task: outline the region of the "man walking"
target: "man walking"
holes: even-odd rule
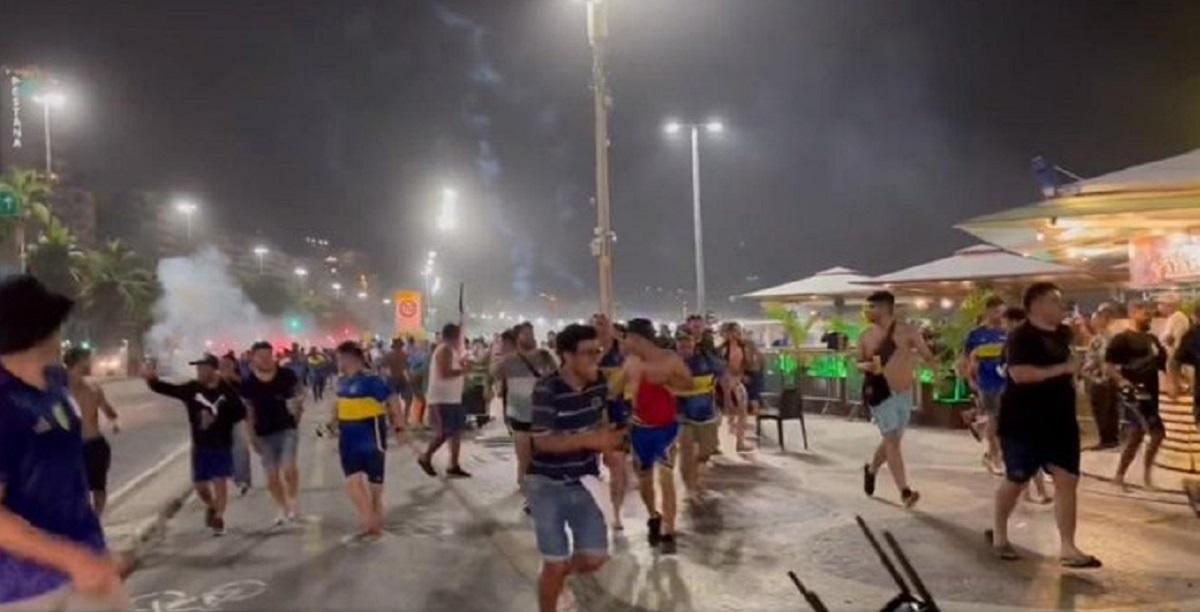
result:
[[[279,367],[270,343],[261,341],[254,344],[251,350],[252,370],[242,383],[241,394],[248,404],[247,416],[255,435],[253,447],[260,456],[263,469],[267,476],[269,492],[280,510],[274,525],[281,526],[296,520],[299,477],[297,463],[298,425],[303,409],[304,387],[291,370]]]
[[[32,276],[16,276],[0,282],[0,609],[23,610],[58,610],[80,608],[112,611],[129,609],[117,566],[107,552],[103,530],[90,502],[82,455],[81,423],[68,395],[67,378],[61,366],[61,327],[73,306],[71,299],[50,292]]]
[[[534,523],[538,549],[544,560],[538,583],[539,612],[554,612],[568,575],[596,572],[608,559],[608,533],[604,515],[594,493],[585,485],[585,481],[595,482],[599,474],[599,454],[610,450],[624,435],[624,430],[604,427],[604,414],[609,392],[596,364],[601,351],[594,327],[570,324],[556,336],[556,346],[561,362],[559,370],[539,381],[534,389],[531,437],[533,451],[525,488]]]
[[[91,350],[75,347],[64,354],[64,364],[67,368],[69,392],[78,404],[80,411],[84,464],[93,507],[98,516],[102,516],[107,500],[107,478],[111,463],[111,449],[100,428],[99,420],[102,413],[111,424],[114,435],[119,432],[116,412],[107,400],[103,391],[99,386],[86,381],[86,377],[92,374]]]
[[[441,341],[433,353],[429,370],[429,386],[426,397],[436,429],[435,437],[417,460],[420,467],[429,477],[435,477],[437,473],[432,464],[432,456],[442,445],[448,443],[450,455],[450,465],[446,472],[448,477],[465,478],[472,476],[460,466],[461,435],[466,426],[466,413],[462,402],[465,385],[465,372],[464,357],[458,349],[461,332],[460,325],[446,323],[441,334]]]
[[[895,298],[889,291],[879,291],[868,296],[866,315],[871,325],[860,338],[857,365],[864,373],[863,402],[871,408],[872,416],[882,435],[882,439],[868,464],[864,465],[864,492],[869,496],[874,495],[877,472],[886,462],[905,507],[911,507],[919,500],[919,492],[909,488],[901,446],[903,434],[909,422],[913,408],[912,389],[914,382],[914,353],[919,354],[927,363],[934,364],[935,358],[917,328],[895,320]]]
[[[628,485],[627,461],[629,446],[627,434],[630,415],[630,409],[621,390],[622,386],[619,382],[623,372],[624,354],[617,328],[604,313],[596,313],[591,320],[597,335],[597,342],[600,347],[599,371],[604,378],[609,391],[609,396],[606,407],[606,422],[608,427],[626,432],[626,438],[603,454],[603,461],[609,472],[610,484],[610,499],[612,507],[612,529],[619,531],[624,529],[621,516]]]
[[[1196,427],[1200,430],[1200,387],[1195,379],[1195,374],[1200,367],[1200,306],[1197,306],[1193,325],[1181,338],[1177,348],[1170,360],[1170,392],[1173,399],[1177,396],[1184,382],[1189,382],[1193,395],[1193,414]],[[1187,479],[1184,483],[1184,488],[1194,512],[1200,518],[1200,479]],[[1193,379],[1189,381],[1184,377],[1183,365],[1190,366]]]
[[[516,338],[516,351],[503,357],[496,363],[493,374],[500,382],[505,394],[506,417],[513,434],[518,472],[517,477],[518,485],[522,485],[532,457],[532,445],[530,439],[532,424],[532,393],[538,380],[553,373],[556,368],[555,360],[546,350],[538,348],[533,326],[530,322],[523,322],[514,327]]]
[[[718,381],[724,377],[724,370],[720,361],[697,350],[697,340],[688,329],[680,328],[675,335],[677,352],[688,368],[692,378],[692,389],[676,391],[678,413],[681,429],[679,441],[682,480],[690,498],[699,498],[705,491],[701,477],[701,466],[717,452],[720,418],[715,405],[715,392]],[[727,383],[721,387],[728,389]]]
[[[624,366],[623,384],[632,391],[633,403],[632,427],[630,434],[635,466],[639,477],[639,491],[650,517],[647,522],[649,543],[652,547],[661,545],[661,552],[672,555],[676,551],[675,528],[677,505],[674,477],[675,445],[679,430],[675,397],[672,391],[686,392],[692,389],[692,377],[682,359],[675,353],[659,347],[652,322],[646,319],[632,319],[628,325],[626,342],[629,354]],[[656,471],[662,494],[661,513],[656,500]]]
[[[1075,390],[1073,378],[1081,366],[1071,352],[1072,331],[1062,323],[1065,311],[1060,290],[1052,283],[1038,282],[1026,289],[1024,300],[1028,321],[1010,333],[1006,347],[1007,377],[1000,415],[999,432],[1005,463],[1006,477],[996,490],[993,527],[984,533],[998,558],[1008,561],[1020,558],[1008,539],[1008,520],[1026,483],[1041,470],[1050,474],[1055,486],[1055,515],[1060,538],[1060,563],[1063,567],[1081,569],[1101,567],[1099,559],[1080,551],[1075,542],[1080,455],[1079,431],[1075,413]]]
[[[1100,305],[1091,317],[1090,324],[1092,334],[1089,342],[1082,373],[1099,437],[1095,450],[1104,450],[1119,447],[1119,430],[1120,420],[1117,405],[1117,389],[1105,366],[1105,358],[1112,335],[1110,328],[1117,312],[1115,306],[1108,302]]]
[[[339,453],[348,495],[359,516],[360,530],[352,539],[369,540],[379,537],[383,531],[383,512],[382,503],[388,430],[387,415],[391,414],[393,431],[398,443],[402,443],[404,428],[402,400],[382,377],[367,372],[365,368],[366,355],[358,344],[349,341],[339,345],[336,354],[341,377],[338,382],[336,411],[339,435]]]
[[[1106,372],[1117,383],[1119,402],[1128,417],[1130,435],[1121,455],[1114,481],[1119,487],[1124,487],[1126,472],[1136,456],[1145,434],[1149,434],[1144,459],[1144,485],[1151,489],[1153,461],[1165,436],[1165,429],[1159,410],[1159,372],[1166,370],[1167,350],[1150,330],[1153,312],[1148,304],[1134,303],[1129,306],[1132,327],[1114,336],[1108,345],[1105,356]]]
[[[984,467],[993,473],[1001,473],[1002,467],[998,437],[996,431],[1001,395],[1004,385],[1004,364],[1003,351],[1007,335],[1004,325],[1005,302],[996,295],[986,299],[983,324],[968,333],[963,351],[967,361],[967,380],[975,395],[977,410],[984,424],[984,436],[988,449],[984,456]]]
[[[233,445],[232,449],[234,466],[233,481],[237,488],[239,496],[245,496],[252,487],[252,473],[250,452],[251,434],[247,420],[243,419],[234,426],[233,433]],[[238,361],[232,350],[220,357],[218,374],[222,381],[231,387],[240,399],[241,395],[240,390],[242,379],[238,371]]]
[[[192,466],[193,484],[197,495],[206,506],[205,523],[217,537],[225,534],[224,514],[227,506],[229,480],[233,477],[234,465],[232,450],[234,426],[245,417],[245,409],[236,391],[221,379],[218,373],[219,363],[215,356],[205,354],[202,358],[189,364],[196,367],[196,379],[182,384],[172,384],[160,380],[154,366],[147,365],[142,374],[153,392],[182,401],[187,411],[192,441]]]

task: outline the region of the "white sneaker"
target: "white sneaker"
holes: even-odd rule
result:
[[[278,527],[284,526],[288,523],[288,519],[286,514],[280,514],[274,519],[273,526]]]

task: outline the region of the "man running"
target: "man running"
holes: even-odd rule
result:
[[[426,397],[436,429],[435,437],[417,460],[420,467],[429,477],[435,477],[437,473],[432,464],[432,456],[443,444],[448,443],[450,455],[450,465],[446,472],[448,477],[467,478],[472,476],[460,467],[461,435],[466,426],[466,414],[463,402],[466,369],[463,357],[458,349],[461,332],[460,325],[446,323],[441,334],[441,341],[433,353],[429,370],[429,385]]]
[[[116,563],[107,552],[103,530],[89,499],[82,456],[81,423],[67,391],[67,377],[61,366],[61,327],[74,305],[69,298],[50,292],[32,276],[15,276],[0,283],[0,609],[27,610],[99,609],[114,610],[128,608]]]
[[[592,319],[592,325],[597,335],[597,342],[602,352],[598,366],[600,372],[609,388],[609,396],[606,407],[606,422],[609,427],[627,432],[630,416],[629,407],[622,394],[620,381],[624,360],[621,338],[615,326],[606,315],[597,312]],[[621,516],[628,485],[628,475],[626,465],[629,447],[628,437],[604,454],[603,460],[610,477],[610,497],[612,505],[613,530],[624,530]]]
[[[730,431],[734,434],[736,442],[736,451],[740,453],[749,452],[753,450],[745,441],[750,398],[746,383],[750,369],[749,356],[742,341],[738,324],[731,321],[721,325],[722,347],[722,357],[726,365],[728,375],[726,379],[729,388],[727,392],[723,391],[722,398],[730,400],[722,404]]]
[[[291,370],[279,367],[270,343],[261,341],[254,344],[251,350],[252,370],[242,383],[241,393],[248,405],[247,416],[255,435],[253,445],[260,458],[268,483],[268,489],[279,510],[275,525],[281,526],[296,520],[299,477],[297,465],[298,425],[303,409],[304,388]]]
[[[219,361],[214,355],[204,355],[201,359],[188,363],[196,368],[196,379],[182,384],[172,384],[160,380],[155,366],[148,364],[143,368],[143,377],[153,392],[182,401],[186,409],[192,438],[192,468],[193,484],[197,495],[206,506],[205,524],[216,538],[225,534],[224,515],[228,500],[228,484],[234,473],[233,446],[233,433],[236,423],[244,419],[246,414],[245,408],[236,391],[221,379],[218,373]]]
[[[993,528],[984,532],[998,558],[1009,561],[1019,558],[1008,537],[1008,521],[1026,483],[1041,470],[1049,473],[1055,486],[1055,515],[1060,538],[1060,562],[1063,567],[1084,569],[1101,567],[1098,559],[1081,551],[1075,543],[1080,455],[1079,429],[1075,414],[1075,388],[1073,379],[1082,364],[1072,356],[1072,330],[1062,323],[1065,312],[1061,293],[1053,283],[1039,282],[1028,286],[1023,300],[1028,320],[1009,334],[1006,346],[1007,376],[999,420],[999,434],[1005,461],[1005,479],[996,490]]]
[[[694,499],[702,496],[705,491],[701,477],[700,467],[717,452],[720,418],[715,405],[715,393],[717,382],[725,376],[721,362],[699,351],[696,339],[687,328],[680,328],[675,335],[677,351],[687,366],[692,378],[692,390],[676,392],[679,417],[682,428],[680,435],[681,475],[689,496]],[[721,387],[728,390],[728,383]]]
[[[1195,374],[1200,368],[1200,306],[1197,306],[1194,315],[1194,321],[1190,329],[1183,334],[1176,350],[1170,360],[1170,383],[1169,390],[1173,400],[1177,397],[1184,383],[1189,383],[1193,394],[1193,413],[1196,426],[1200,430],[1200,387],[1195,379]],[[1194,512],[1200,518],[1200,479],[1185,479],[1184,488]],[[1188,381],[1183,370],[1184,365],[1191,366],[1193,380]]]
[[[1114,336],[1108,345],[1105,356],[1106,371],[1117,384],[1120,404],[1128,416],[1130,431],[1126,445],[1121,455],[1114,481],[1117,486],[1124,488],[1126,472],[1136,456],[1145,434],[1149,434],[1144,460],[1144,482],[1147,489],[1152,488],[1152,471],[1154,459],[1165,435],[1165,429],[1159,410],[1159,372],[1166,370],[1167,350],[1150,330],[1153,313],[1149,305],[1142,303],[1132,303],[1128,309],[1132,327]]]
[[[111,422],[113,434],[120,432],[116,412],[107,400],[103,391],[99,386],[86,381],[86,377],[91,375],[92,362],[90,350],[76,347],[67,351],[63,359],[67,369],[69,392],[79,405],[83,440],[83,454],[88,487],[96,514],[102,517],[107,499],[107,478],[111,463],[111,449],[100,428],[99,419],[101,413]]]
[[[382,496],[383,492],[388,429],[387,415],[391,415],[396,442],[403,443],[404,424],[402,400],[383,378],[369,373],[365,368],[366,357],[358,343],[347,341],[337,347],[337,360],[341,377],[338,381],[336,407],[339,436],[339,452],[348,495],[359,516],[361,530],[351,539],[370,540],[382,535],[383,525]]]
[[[653,547],[661,545],[661,553],[672,554],[676,551],[675,522],[677,512],[673,470],[679,425],[676,413],[676,401],[672,391],[685,392],[692,389],[692,376],[681,358],[673,352],[658,347],[653,323],[646,319],[633,319],[628,324],[626,342],[629,354],[624,364],[623,383],[632,391],[633,403],[632,427],[630,434],[635,466],[639,477],[639,492],[650,516],[647,523],[649,544]],[[662,491],[662,505],[661,514],[656,503],[655,471],[659,473],[659,485]]]
[[[518,485],[522,487],[533,453],[530,435],[532,424],[532,393],[538,380],[553,373],[557,367],[553,358],[546,350],[538,348],[533,326],[530,322],[523,322],[514,327],[516,338],[516,350],[504,356],[495,364],[492,375],[498,379],[505,392],[505,415],[513,433],[518,470],[517,475]]]
[[[914,384],[914,353],[919,354],[927,363],[934,364],[935,358],[917,328],[898,321],[895,316],[895,298],[889,291],[879,291],[870,295],[867,300],[866,316],[871,325],[860,338],[857,365],[864,373],[863,401],[870,409],[874,420],[882,435],[882,439],[868,464],[864,465],[864,492],[869,496],[874,496],[877,472],[886,462],[905,506],[911,508],[919,499],[919,492],[909,488],[901,446],[902,437],[913,410],[912,388]]]
[[[1003,353],[1007,335],[1004,322],[1005,304],[1003,299],[997,296],[989,296],[985,302],[984,318],[981,325],[970,331],[966,339],[963,354],[967,362],[966,378],[975,395],[978,416],[984,427],[984,438],[988,448],[983,459],[985,468],[994,473],[1003,471],[998,437],[996,432],[1000,401],[1004,385],[1004,358]]]
[[[584,482],[594,484],[599,474],[598,455],[612,449],[624,435],[623,430],[604,427],[608,389],[596,366],[601,350],[594,327],[570,324],[557,335],[556,345],[562,364],[558,371],[540,380],[534,388],[531,438],[533,451],[525,488],[534,523],[538,549],[544,560],[538,583],[539,611],[554,612],[568,575],[596,572],[608,559],[608,533],[604,515],[595,493]]]

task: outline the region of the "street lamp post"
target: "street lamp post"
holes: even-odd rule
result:
[[[335,293],[336,298],[340,300],[341,296],[342,286],[340,282],[334,282],[331,286]]]
[[[253,253],[256,255],[258,263],[258,271],[261,276],[264,272],[264,258],[269,253],[269,249],[264,246],[260,245],[253,248]]]
[[[175,207],[177,211],[184,215],[185,219],[186,235],[189,246],[192,244],[192,229],[193,215],[197,212],[198,206],[193,202],[184,200],[176,203]]]
[[[664,131],[668,134],[675,134],[685,127],[689,128],[690,136],[692,171],[694,253],[696,284],[696,300],[698,312],[704,317],[706,310],[706,293],[701,204],[700,189],[699,132],[701,128],[711,134],[720,133],[725,128],[720,121],[711,120],[703,124],[691,123],[685,124],[675,121],[669,121],[664,127]]]
[[[46,173],[47,177],[53,177],[52,163],[51,121],[50,116],[51,107],[58,109],[62,107],[65,103],[65,96],[57,92],[51,92],[43,94],[37,95],[33,98],[35,102],[42,105],[43,109],[45,148],[45,155]]]
[[[611,102],[608,93],[605,69],[606,47],[608,39],[608,0],[587,0],[587,32],[592,51],[593,98],[595,121],[595,153],[597,225],[593,242],[593,254],[597,257],[599,303],[600,311],[611,318],[613,314],[613,276],[612,253],[613,233],[611,227],[608,150],[609,146],[608,123],[608,110]]]

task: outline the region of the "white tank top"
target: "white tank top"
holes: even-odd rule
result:
[[[452,360],[457,361],[460,355],[444,345],[438,347],[432,355],[429,370],[429,382],[426,396],[428,404],[461,404],[464,390],[465,376],[461,374],[457,376],[445,378],[440,375],[437,365],[437,359],[440,352],[450,350],[453,354]]]

